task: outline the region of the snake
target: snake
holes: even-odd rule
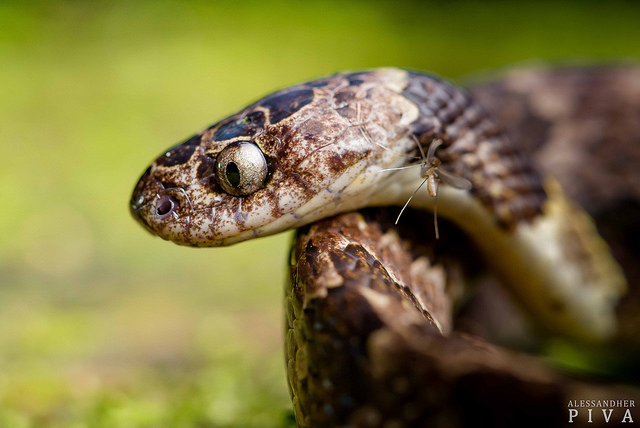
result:
[[[616,331],[616,307],[627,288],[626,277],[586,209],[610,197],[611,183],[593,182],[585,201],[566,196],[576,186],[587,186],[591,162],[571,170],[588,178],[566,177],[544,166],[558,161],[550,154],[537,163],[533,157],[549,138],[570,151],[572,134],[555,125],[568,123],[581,104],[569,95],[599,92],[611,97],[611,88],[638,87],[640,72],[634,66],[583,67],[521,69],[463,89],[433,74],[395,68],[339,73],[290,87],[264,97],[165,151],[145,170],[134,189],[129,206],[134,218],[152,234],[180,245],[199,247],[224,246],[297,228],[290,256],[290,280],[285,293],[287,374],[297,422],[300,426],[465,426],[482,405],[492,408],[479,385],[501,383],[500,394],[508,397],[507,418],[524,414],[514,401],[537,397],[553,405],[527,423],[562,413],[559,397],[594,388],[579,381],[569,380],[531,358],[492,347],[487,341],[454,332],[456,305],[465,294],[465,279],[471,271],[488,270],[542,330],[587,343],[607,342]],[[582,139],[589,141],[589,123],[585,122]],[[571,163],[570,152],[559,160]]]

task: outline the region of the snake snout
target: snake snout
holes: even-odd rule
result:
[[[135,188],[131,197],[129,206],[132,216],[149,231],[154,235],[158,234],[157,223],[174,214],[180,207],[178,200],[174,195],[166,193],[164,186],[154,175],[150,166],[145,172],[139,180]]]

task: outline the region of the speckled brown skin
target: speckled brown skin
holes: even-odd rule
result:
[[[441,224],[442,240],[435,242],[429,229],[393,228],[394,212],[370,211],[345,214],[299,230],[291,258],[291,284],[286,288],[288,376],[298,423],[302,426],[404,427],[409,426],[478,426],[479,420],[489,426],[565,426],[568,419],[567,401],[577,399],[622,398],[639,400],[638,390],[624,390],[579,382],[527,356],[512,353],[449,330],[452,320],[451,304],[464,286],[463,281],[479,270],[473,250],[467,260],[460,260],[458,255],[468,253],[470,244],[450,223]],[[637,320],[640,279],[637,269],[640,195],[640,66],[592,68],[538,69],[509,73],[471,89],[479,102],[496,116],[513,141],[522,145],[545,174],[555,174],[574,198],[587,206],[624,267],[632,293],[623,303],[621,341],[624,345],[638,340],[640,324]],[[430,218],[411,212],[409,224],[428,223]],[[606,426],[601,418],[588,425]],[[587,423],[584,413],[576,423]]]

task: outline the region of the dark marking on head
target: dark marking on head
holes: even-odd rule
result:
[[[304,88],[281,93],[277,93],[264,99],[260,104],[262,106],[270,110],[270,123],[274,124],[290,116],[308,104],[313,100],[314,93],[312,89]]]
[[[166,155],[160,156],[156,161],[156,165],[168,167],[184,164],[190,159],[194,152],[196,147],[197,146],[185,143],[183,144],[171,149],[164,154]],[[188,142],[192,140],[190,139]]]
[[[208,176],[213,175],[215,159],[208,155],[204,155],[200,157],[196,171],[196,179],[201,180]]]
[[[334,95],[334,101],[337,107],[344,107],[344,106],[349,104],[355,97],[355,95],[354,91],[350,90],[341,90]]]
[[[306,86],[317,88],[321,88],[326,86],[330,83],[332,79],[330,78],[322,78],[324,79],[320,79],[313,81],[305,83],[305,87]]]
[[[339,173],[346,169],[346,165],[341,155],[337,153],[330,151],[332,152],[327,152],[326,162],[331,171],[335,173]]]
[[[145,179],[150,175],[152,168],[152,166],[149,166],[144,172],[141,177],[140,180]]]
[[[188,139],[179,145],[192,146],[196,146],[200,144],[202,134],[196,134]]]
[[[363,77],[367,76],[368,72],[361,72],[357,73],[353,73],[346,76],[347,79],[350,85],[354,86],[358,86],[365,82],[364,81]]]
[[[254,111],[245,115],[240,121],[242,123],[247,124],[251,124],[256,125],[261,127],[264,125],[265,119],[264,113],[261,111]]]
[[[243,115],[234,117],[233,119],[221,125],[213,135],[213,139],[217,141],[223,141],[242,136],[251,136],[264,127],[265,117],[263,111],[253,111]]]

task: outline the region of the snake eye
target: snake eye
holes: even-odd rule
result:
[[[260,150],[256,144],[245,142],[231,144],[222,150],[219,154],[215,165],[217,182],[225,192],[235,196],[243,196],[251,194],[261,188],[264,184],[267,174],[267,163],[261,150]]]

